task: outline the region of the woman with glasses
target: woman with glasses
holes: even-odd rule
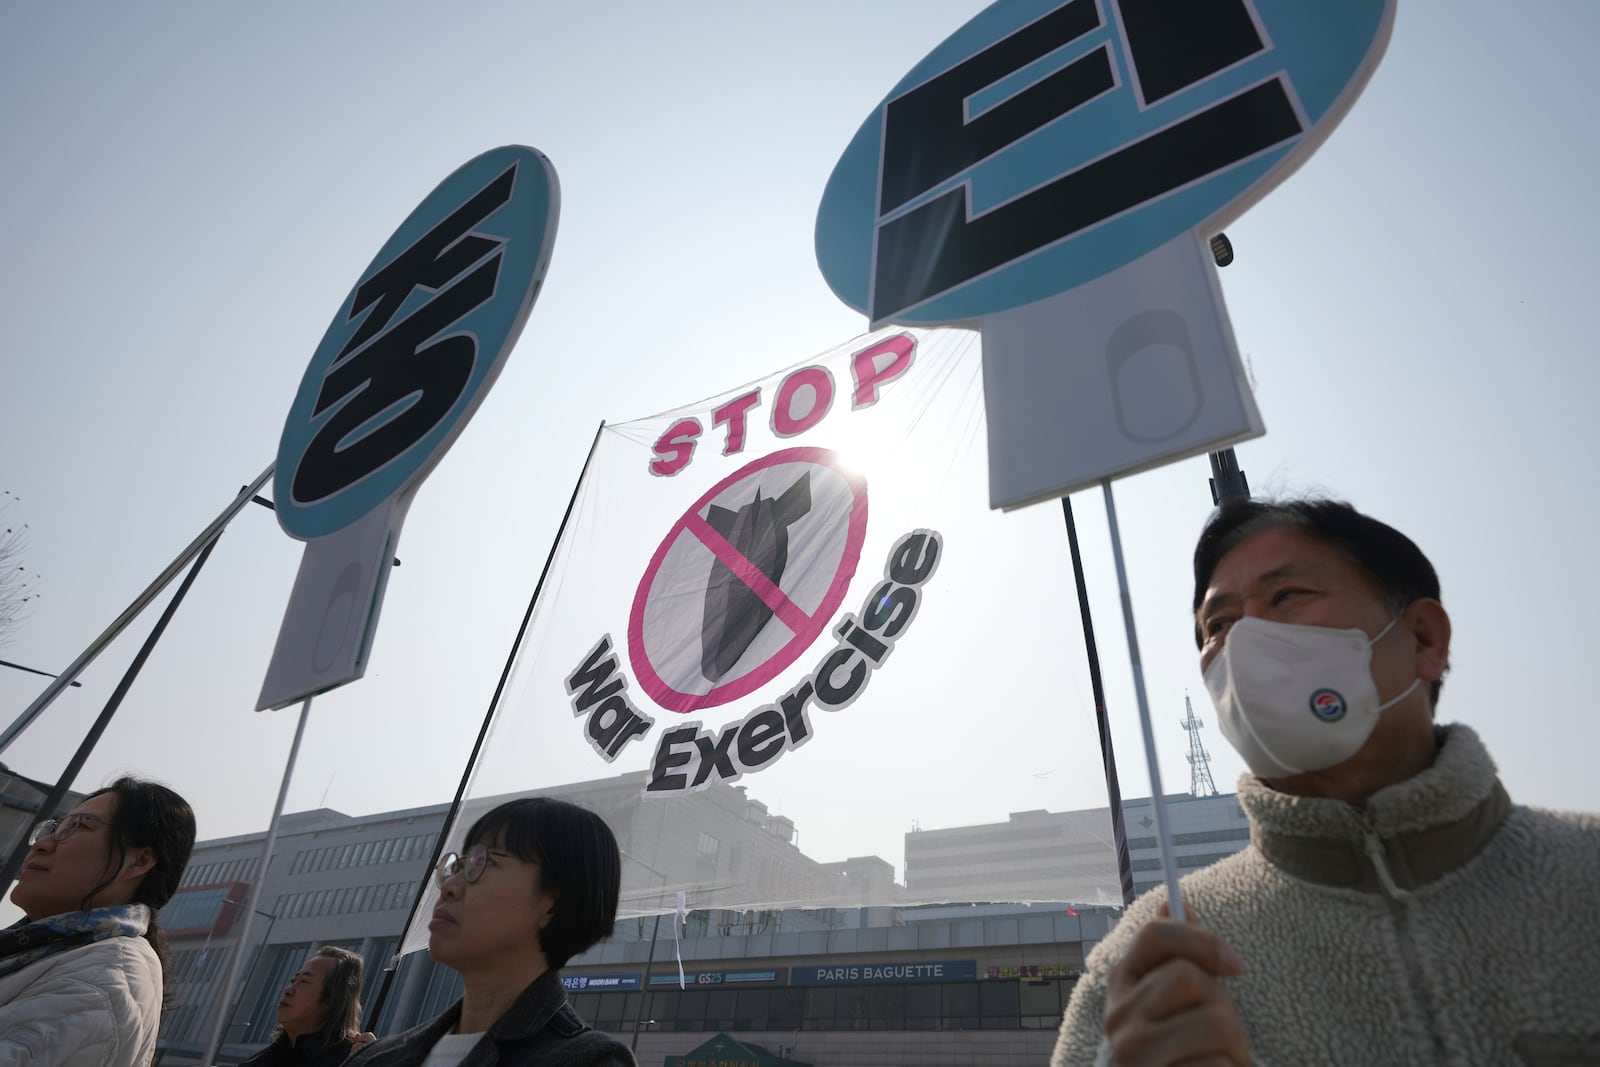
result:
[[[159,784],[125,777],[90,795],[67,816],[36,825],[11,900],[26,913],[24,919],[0,932],[0,1064],[27,1064],[31,1067],[146,1067],[153,1059],[163,995],[168,946],[154,915],[174,895],[193,846],[196,830],[193,812],[181,796]]]
[[[345,1062],[348,1067],[632,1067],[636,1063],[626,1044],[587,1026],[570,1007],[558,971],[568,960],[612,933],[620,884],[620,855],[614,835],[598,815],[574,804],[551,798],[529,798],[503,804],[484,815],[468,831],[463,855],[447,854],[436,871],[441,893],[430,923],[430,957],[456,970],[463,977],[463,998],[436,1019],[367,1047]]]

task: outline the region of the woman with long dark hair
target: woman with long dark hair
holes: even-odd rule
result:
[[[163,998],[168,942],[154,916],[176,891],[197,832],[192,808],[176,792],[156,783],[125,777],[88,796],[69,815],[37,824],[11,900],[26,913],[24,919],[0,932],[0,1062],[43,1067],[145,1067],[153,1058]]]

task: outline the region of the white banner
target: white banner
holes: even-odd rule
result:
[[[905,869],[908,833],[1008,820],[1014,812],[1104,807],[1105,793],[1064,526],[1053,508],[1005,516],[987,510],[982,377],[977,335],[953,329],[887,329],[703,402],[602,430],[509,686],[449,842],[457,850],[470,821],[507,794],[561,793],[602,813],[624,847],[624,915],[670,911],[679,891],[692,909],[743,911],[799,906],[891,906],[933,901],[1042,899],[1120,903],[1108,819],[1075,819],[1038,861],[1060,873],[1049,893],[994,882],[952,850],[917,848],[921,869]],[[1060,552],[1039,559],[1018,547],[1039,540],[1035,522],[1059,530]],[[430,902],[407,935],[407,951],[425,944]],[[1037,851],[1037,834],[1017,848]]]

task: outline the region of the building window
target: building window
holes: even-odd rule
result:
[[[365,958],[363,974],[363,988],[361,992],[361,1001],[363,1005],[370,1005],[378,981],[399,945],[399,937],[388,937],[375,940]]]
[[[215,923],[228,892],[228,887],[184,891],[177,894],[159,911],[160,923],[169,931],[200,929],[209,927]]]
[[[940,985],[913,985],[907,987],[905,1009],[908,1029],[931,1029],[936,1027],[936,1021],[940,1014]]]
[[[979,983],[982,1029],[1017,1029],[1020,1024],[1019,1013],[1019,983],[1014,981]]]
[[[1055,979],[1027,980],[1019,983],[1019,1006],[1021,1027],[1025,1029],[1037,1029],[1056,1030],[1060,1025],[1065,998],[1070,996],[1072,982]]]
[[[834,1029],[832,1022],[835,1013],[836,1001],[835,989],[830,987],[808,989],[803,1025],[802,1029]],[[678,1017],[683,1018],[682,1011]]]
[[[197,959],[194,980],[199,983],[209,984],[219,980],[225,969],[232,950],[225,947],[201,953]]]
[[[450,968],[432,963],[427,989],[417,1018],[426,1019],[439,1015],[456,1000],[460,997],[463,987],[459,974]]]
[[[942,1014],[943,1030],[977,1030],[980,1026],[979,993],[978,983],[968,984],[947,984],[943,986],[943,1010]]]
[[[719,840],[715,837],[702,831],[699,835],[697,847],[697,866],[715,872],[720,844]]]
[[[1236,854],[1232,852],[1219,852],[1199,855],[1177,857],[1177,861],[1179,868],[1192,869],[1207,866],[1217,861]]]
[[[1175,835],[1173,839],[1175,845],[1210,843],[1225,841],[1248,841],[1251,833],[1247,827],[1229,828],[1231,829],[1196,832]]]

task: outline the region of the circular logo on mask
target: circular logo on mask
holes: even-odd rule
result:
[[[1336,691],[1324,688],[1314,691],[1309,698],[1309,709],[1321,721],[1331,723],[1341,720],[1346,714],[1346,704],[1343,697]]]

